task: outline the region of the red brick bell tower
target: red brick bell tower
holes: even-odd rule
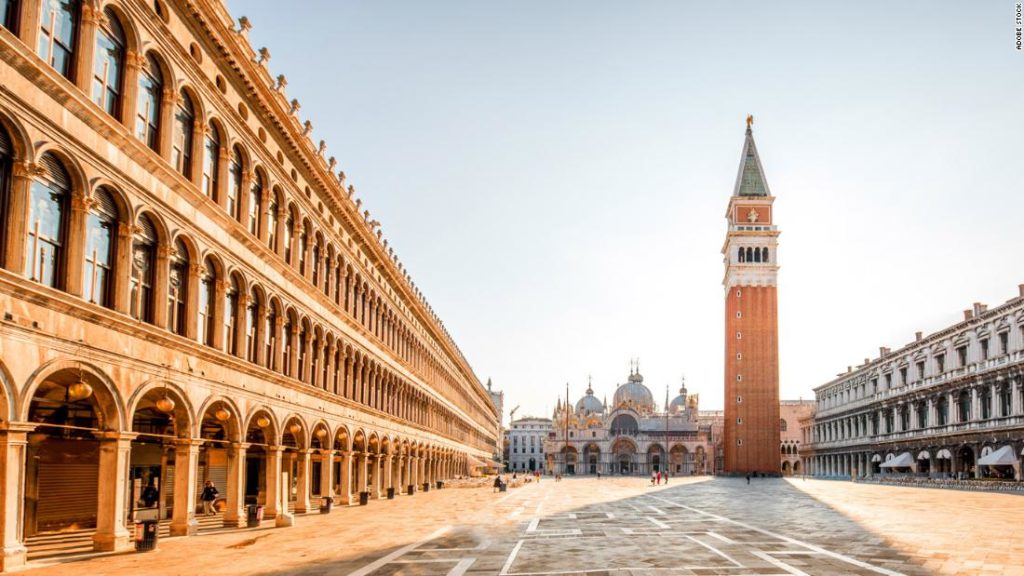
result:
[[[777,309],[777,240],[780,233],[774,223],[773,201],[752,135],[752,117],[748,116],[746,134],[736,184],[727,209],[728,231],[723,249],[725,272],[723,283],[725,290],[725,379],[724,473],[741,474],[754,471],[776,475],[780,473],[780,424]]]

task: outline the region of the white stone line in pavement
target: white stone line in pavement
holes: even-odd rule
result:
[[[476,558],[465,558],[460,560],[456,566],[452,570],[448,572],[447,576],[461,576],[466,573],[471,566],[475,562]]]
[[[734,558],[711,545],[689,535],[683,535],[687,538],[697,544],[706,548],[716,554],[724,558],[738,567],[744,567],[743,564],[734,559]]]
[[[614,519],[615,517],[615,515],[611,512],[607,512],[604,514],[606,514],[608,519]]]
[[[366,576],[383,566],[398,558],[421,545],[445,534],[451,529],[451,525],[447,525],[436,530],[428,536],[426,538],[403,547],[359,569],[349,573],[348,576]]]
[[[512,550],[503,567],[498,576],[505,576],[509,574],[509,571],[514,561],[525,541],[526,540],[519,540]]]
[[[755,550],[751,550],[750,553],[779,568],[783,569],[789,574],[796,576],[810,576],[810,575],[773,557],[769,554],[763,551]]]
[[[674,506],[686,509],[717,520],[735,525],[786,541],[841,561],[846,562],[864,569],[889,576],[905,576],[901,573],[875,566],[848,556],[831,551],[815,545],[731,519],[672,501],[666,498],[656,497]]]
[[[509,514],[508,517],[509,519],[513,519],[519,516],[524,510],[524,508],[520,507]]]
[[[667,513],[653,506],[648,506],[651,510],[660,515],[664,515]]]
[[[532,532],[536,531],[541,517],[534,517],[530,522],[525,532]]]
[[[706,534],[722,541],[727,544],[736,544],[736,541],[712,531],[707,531]]]
[[[645,518],[656,526],[660,528],[667,529],[672,528],[667,524],[655,518],[649,516]]]

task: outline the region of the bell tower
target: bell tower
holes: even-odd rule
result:
[[[779,232],[774,222],[773,197],[770,192],[752,134],[752,116],[748,116],[746,132],[737,179],[726,213],[728,229],[723,249],[725,272],[723,282],[725,293],[725,379],[724,473],[741,474],[754,471],[775,475],[780,473],[780,427],[777,306],[777,244]]]

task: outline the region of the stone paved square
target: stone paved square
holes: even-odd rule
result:
[[[703,478],[676,480],[669,486],[650,487],[644,478],[543,480],[503,494],[486,489],[447,489],[389,501],[374,501],[364,507],[343,507],[328,515],[301,515],[291,529],[242,531],[161,540],[157,552],[98,557],[64,564],[31,563],[27,574],[126,576],[143,572],[149,575],[236,574],[324,576],[457,575],[465,574],[515,576],[567,574],[608,575],[716,574],[731,575],[808,574],[1024,574],[1024,537],[1017,522],[1024,512],[1024,498],[1008,495],[882,486],[833,481],[790,479],[753,479],[748,487],[743,479]]]

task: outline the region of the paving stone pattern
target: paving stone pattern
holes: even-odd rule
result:
[[[1024,576],[1024,534],[1017,519],[1024,518],[1024,497],[808,480],[752,479],[749,487],[743,479],[674,479],[670,486],[651,487],[641,478],[547,480],[502,494],[486,489],[444,490],[338,510],[329,515],[299,516],[293,529],[253,530],[162,540],[157,552],[101,557],[29,571],[40,574],[218,574],[329,576],[432,575],[492,575],[517,576],[558,574],[615,575],[720,574],[726,575],[779,574],[1016,574]]]

